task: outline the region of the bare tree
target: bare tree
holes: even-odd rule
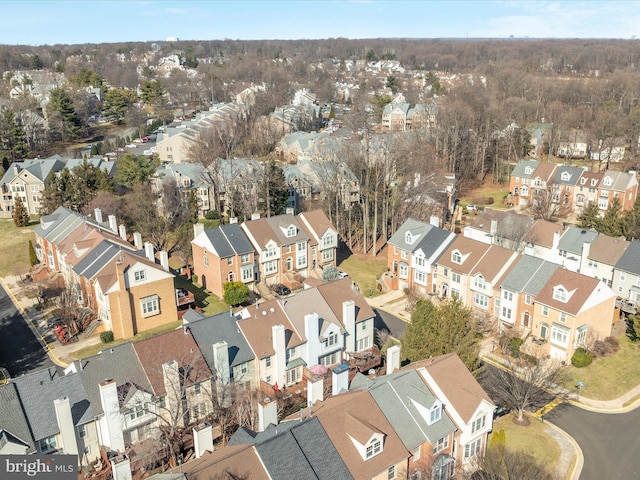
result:
[[[517,364],[512,362],[500,368],[494,367],[488,369],[483,385],[492,399],[498,402],[511,407],[517,411],[519,423],[524,420],[524,409],[544,405],[548,398],[548,394],[545,390],[560,382],[564,373],[560,363],[552,359],[543,359],[534,364],[522,360]]]
[[[541,219],[554,222],[561,218],[565,218],[573,212],[572,196],[564,193],[563,186],[550,181],[544,189],[537,188],[533,189],[533,202],[530,208],[531,214],[537,219]]]
[[[479,480],[516,480],[525,479],[548,480],[556,480],[557,478],[546,470],[544,466],[540,464],[534,456],[524,451],[508,448],[504,445],[492,446],[486,450],[485,455],[481,462],[481,469],[473,474],[473,478]]]

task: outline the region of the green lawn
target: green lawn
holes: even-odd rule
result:
[[[30,225],[26,227],[19,228],[15,226],[12,219],[0,219],[0,244],[5,253],[0,264],[0,276],[14,275],[27,272],[29,268],[29,264],[28,241],[34,239],[33,231],[39,224],[37,218],[33,215]]]
[[[387,270],[387,262],[386,257],[379,257],[373,258],[369,256],[359,255],[352,254],[338,265],[339,269],[349,274],[353,281],[358,284],[363,295],[370,297],[379,294],[375,289],[375,282],[378,277]]]
[[[508,185],[501,188],[499,184],[494,187],[487,187],[475,190],[469,194],[460,198],[460,202],[463,207],[469,204],[473,204],[480,208],[487,207],[494,209],[506,209],[509,207],[503,203],[505,198],[508,193]],[[493,204],[488,200],[489,198],[493,199]]]
[[[586,397],[599,400],[610,400],[618,397],[640,384],[640,351],[638,343],[633,343],[625,334],[618,337],[620,344],[620,350],[612,356],[596,359],[590,366],[579,369],[571,366],[567,370],[567,379],[565,387],[575,392],[575,386],[579,380],[586,384],[580,393]]]
[[[176,321],[135,335],[133,339],[121,340],[115,340],[107,344],[103,343],[99,343],[91,346],[80,349],[71,353],[71,356],[77,359],[89,357],[95,355],[101,350],[119,345],[131,341],[135,342],[142,340],[164,333],[174,330],[182,325],[182,321]]]
[[[190,281],[185,277],[181,275],[177,275],[175,278],[176,287],[181,287],[193,293],[195,298],[195,303],[197,307],[201,308],[203,313],[207,315],[212,315],[226,311],[228,311],[229,306],[216,296],[201,286]]]
[[[506,447],[522,451],[529,453],[534,456],[539,463],[547,466],[547,471],[553,472],[560,457],[560,449],[556,441],[549,435],[545,431],[547,426],[534,416],[529,416],[531,421],[530,425],[524,426],[514,424],[512,420],[512,415],[507,415],[494,422],[493,427],[494,432],[504,429],[506,436]]]

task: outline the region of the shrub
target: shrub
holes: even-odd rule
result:
[[[226,282],[223,286],[223,298],[226,303],[234,306],[239,305],[244,302],[248,300],[249,296],[249,288],[243,282],[239,281],[233,282]]]
[[[515,358],[519,358],[520,356],[520,348],[524,341],[520,338],[512,338],[509,344],[510,352],[511,352],[511,356]]]
[[[604,342],[608,344],[611,348],[613,352],[613,353],[617,352],[620,348],[619,340],[615,337],[611,336],[609,336],[604,339]]]
[[[613,351],[610,345],[604,341],[600,340],[596,340],[593,345],[592,350],[593,354],[597,357],[604,357],[612,353]]]
[[[593,360],[593,354],[583,348],[579,348],[575,350],[575,351],[571,359],[571,364],[577,368],[585,367],[591,364]]]
[[[211,220],[215,220],[219,219],[219,214],[217,211],[211,210],[205,213],[205,218]]]
[[[109,330],[110,331],[105,331],[100,333],[100,339],[102,343],[110,343],[114,341],[114,336],[113,331]]]
[[[534,356],[527,354],[522,354],[522,358],[530,364],[535,366],[536,365],[538,364],[538,359]]]
[[[30,263],[33,267],[34,266],[39,263],[39,261],[36,254],[35,249],[31,240],[29,240],[29,253]]]

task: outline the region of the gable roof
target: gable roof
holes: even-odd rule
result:
[[[187,480],[209,480],[213,478],[228,478],[266,480],[270,480],[274,477],[269,476],[253,445],[241,444],[243,445],[228,446],[217,449],[213,452],[207,452],[198,459],[194,459],[168,471],[175,474],[182,472]]]
[[[228,345],[229,365],[233,367],[243,364],[255,358],[251,349],[238,327],[236,317],[228,312],[220,313],[220,314],[189,322],[188,326],[194,339],[200,348],[200,350],[209,367],[212,372],[216,370],[215,360],[213,354],[213,345],[224,340]]]
[[[518,161],[511,174],[511,176],[515,176],[525,178],[531,178],[535,172],[536,169],[540,163],[538,160],[531,159],[527,160],[522,159]],[[531,169],[531,173],[526,173],[527,166]]]
[[[593,229],[586,229],[574,226],[570,226],[561,235],[558,246],[559,250],[561,250],[569,252],[579,256],[582,254],[582,247],[584,243],[592,243],[598,237],[599,233]]]
[[[64,168],[65,164],[62,158],[58,155],[54,155],[45,159],[27,159],[20,162],[14,162],[6,171],[0,180],[0,184],[5,184],[11,182],[17,177],[21,175],[24,171],[28,172],[43,183],[51,173],[60,171]]]
[[[0,432],[8,433],[27,446],[26,453],[31,453],[35,452],[35,444],[31,434],[25,413],[23,410],[14,382],[8,382],[7,384],[0,386]],[[30,401],[26,398],[25,401]]]
[[[451,353],[438,357],[409,364],[402,369],[425,369],[446,397],[442,401],[452,406],[457,412],[465,423],[468,423],[480,404],[484,401],[493,406],[493,402],[464,364],[457,354]]]
[[[308,340],[307,335],[313,332],[305,332],[305,315],[313,313],[317,314],[320,320],[319,331],[315,333],[321,336],[330,324],[334,324],[341,328],[345,327],[338,317],[334,313],[317,288],[309,288],[296,293],[279,302],[284,310],[304,340]]]
[[[543,304],[560,311],[575,315],[579,313],[593,292],[600,288],[604,287],[609,288],[596,278],[589,277],[562,268],[558,268],[543,287],[540,291],[536,298],[537,303]],[[562,285],[570,294],[566,303],[553,298],[554,288]]]
[[[640,240],[633,240],[628,246],[624,253],[620,258],[614,267],[618,270],[620,270],[640,276],[640,261],[637,260],[640,259]]]
[[[369,391],[375,401],[400,437],[405,447],[409,450],[413,450],[426,442],[433,443],[456,430],[454,423],[443,409],[440,419],[429,425],[424,417],[424,413],[419,411],[416,404],[428,410],[436,404],[438,400],[415,370],[406,370],[371,379],[366,379],[366,383],[361,388]]]
[[[238,224],[227,224],[214,228],[205,230],[204,232],[220,258],[227,258],[236,255],[248,254],[254,251],[253,247]]]
[[[563,230],[563,226],[561,224],[552,222],[545,220],[537,219],[531,228],[524,237],[523,240],[529,243],[549,248],[553,247],[553,243],[555,232],[559,233]]]
[[[314,414],[319,421],[350,472],[354,478],[372,478],[385,471],[391,466],[405,461],[410,455],[391,425],[368,391],[356,391],[330,397],[323,402],[319,402],[314,405]],[[383,449],[381,453],[364,461],[358,452],[351,438],[362,439],[363,432],[376,433],[382,433],[384,437]]]
[[[438,260],[438,264],[451,269],[457,272],[468,274],[473,271],[478,263],[487,253],[492,246],[460,235],[458,235],[455,239],[443,253]],[[453,262],[450,255],[457,250],[463,257],[467,256],[461,264]]]
[[[515,292],[522,292],[529,295],[536,296],[552,275],[559,266],[555,264],[530,255],[523,255],[518,260],[510,272],[501,283],[502,287]]]
[[[631,242],[627,241],[624,237],[613,238],[603,234],[597,237],[592,243],[589,252],[588,258],[595,260],[600,263],[608,265],[616,265],[627,249]]]
[[[326,232],[328,230],[336,231],[336,229],[323,211],[319,209],[316,210],[299,214],[298,218],[302,220],[303,225],[307,227],[312,236],[318,241]]]
[[[318,286],[318,290],[335,315],[341,322],[344,326],[343,311],[343,302],[350,300],[355,301],[356,311],[356,323],[375,317],[375,313],[357,288],[353,284],[349,276],[345,278],[329,282]]]
[[[455,239],[455,235],[451,232],[421,221],[410,218],[405,221],[388,241],[389,244],[410,252],[421,250],[427,258],[430,258],[440,249],[451,243]],[[406,235],[408,231],[413,236],[419,236],[416,242],[409,244],[406,241]]]
[[[557,169],[553,179],[554,184],[565,185],[577,185],[580,177],[584,171],[583,168],[566,165],[560,165]]]
[[[162,365],[170,361],[176,361],[180,368],[190,366],[188,374],[183,380],[186,387],[212,377],[211,372],[188,328],[181,328],[170,332],[133,343],[134,349],[156,396],[162,396],[166,395]]]
[[[541,162],[536,169],[533,174],[533,178],[540,177],[544,182],[548,182],[551,178],[556,170],[557,165],[553,164],[554,163]],[[535,187],[535,185],[531,185]]]

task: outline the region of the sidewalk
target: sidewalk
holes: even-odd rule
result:
[[[22,315],[25,321],[53,362],[59,366],[65,367],[71,363],[74,359],[72,353],[87,346],[98,344],[100,341],[98,334],[88,338],[79,335],[79,341],[70,343],[65,345],[54,339],[55,337],[51,331],[47,326],[47,313],[35,308],[38,303],[37,298],[31,298],[27,295],[28,288],[34,284],[20,285],[18,277],[12,276],[0,278],[2,283],[16,307]]]

